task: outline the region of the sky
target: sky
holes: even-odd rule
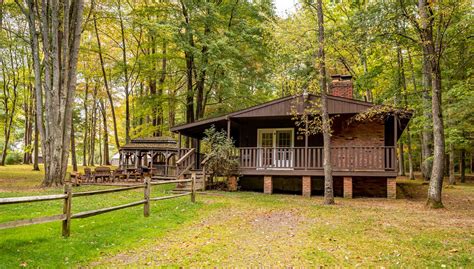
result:
[[[297,0],[274,0],[277,13],[278,16],[282,17],[286,17],[287,12],[288,13],[291,13],[295,11],[295,5],[297,2]]]

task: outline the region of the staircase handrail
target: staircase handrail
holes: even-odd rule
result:
[[[191,149],[176,162],[176,163],[178,166],[187,158],[194,153],[195,149],[193,148]]]

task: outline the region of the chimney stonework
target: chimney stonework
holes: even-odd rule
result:
[[[332,80],[330,86],[330,94],[334,96],[345,97],[343,98],[353,99],[353,87],[352,76],[350,75],[333,75],[331,76]]]

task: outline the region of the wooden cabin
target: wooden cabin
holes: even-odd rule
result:
[[[226,130],[229,137],[233,139],[238,150],[237,156],[240,162],[240,168],[236,174],[239,178],[238,184],[241,190],[255,190],[270,194],[275,192],[286,193],[301,193],[306,196],[323,195],[324,178],[323,163],[323,139],[321,134],[311,135],[301,133],[295,125],[294,116],[303,112],[304,107],[318,102],[319,96],[310,94],[303,94],[278,99],[259,105],[217,117],[198,121],[173,127],[172,131],[178,134],[182,142],[182,135],[200,140],[204,139],[204,131],[214,125],[218,129]],[[333,118],[331,145],[331,161],[333,166],[334,190],[336,196],[353,197],[383,197],[394,198],[396,194],[395,178],[397,174],[396,143],[409,121],[409,117],[399,118],[394,115],[387,115],[382,119],[376,120],[354,121],[354,116],[375,106],[371,103],[353,99],[352,81],[350,76],[332,76],[331,94],[328,98],[329,115]],[[199,153],[199,142],[195,150]],[[195,161],[199,165],[199,158]]]

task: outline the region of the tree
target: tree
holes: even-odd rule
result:
[[[433,128],[434,147],[433,162],[428,193],[427,205],[433,208],[443,207],[441,194],[444,174],[445,139],[442,109],[442,58],[445,51],[447,30],[457,21],[457,17],[462,13],[464,3],[457,1],[445,1],[433,2],[425,0],[419,0],[416,8],[416,12],[419,19],[406,6],[403,0],[400,0],[400,5],[404,15],[413,26],[418,34],[423,53],[424,69],[425,73],[429,72],[431,76],[431,109]]]
[[[42,144],[42,152],[45,165],[45,177],[43,182],[44,186],[58,185],[63,183],[67,167],[70,146],[72,119],[72,109],[76,83],[76,72],[82,26],[83,6],[83,0],[67,0],[55,1],[47,0],[40,2],[33,0],[26,0],[25,3],[15,0],[27,19],[28,23],[35,81],[36,116]]]
[[[321,108],[322,112],[321,116],[322,120],[322,127],[324,150],[323,148],[324,156],[323,162],[325,183],[324,186],[324,204],[334,204],[333,182],[331,158],[331,121],[329,117],[327,99],[328,90],[326,78],[325,56],[324,49],[324,20],[322,0],[317,0],[316,7],[318,22],[318,55],[317,60],[319,72],[319,85],[321,93]]]

